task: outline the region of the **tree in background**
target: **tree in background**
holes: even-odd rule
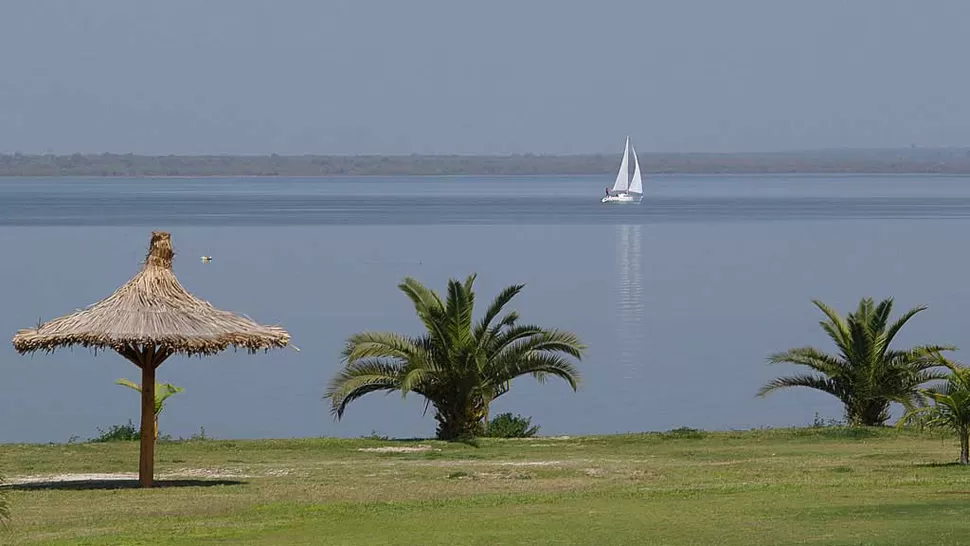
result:
[[[438,438],[448,440],[481,435],[488,422],[489,405],[497,398],[509,390],[512,380],[528,374],[543,383],[548,377],[559,377],[575,390],[580,376],[570,359],[580,360],[585,348],[576,335],[568,332],[519,323],[519,314],[515,311],[504,312],[505,308],[525,285],[513,285],[505,288],[490,304],[479,322],[473,320],[475,296],[473,285],[477,275],[471,275],[463,282],[454,279],[448,280],[446,300],[416,280],[408,277],[397,286],[410,298],[426,332],[419,337],[383,332],[361,332],[350,337],[343,352],[344,367],[332,381],[326,395],[331,400],[333,412],[338,419],[343,415],[349,403],[371,392],[384,391],[413,392],[424,397],[427,405],[434,406]]]
[[[930,405],[910,405],[898,424],[901,427],[911,423],[922,427],[938,429],[954,433],[960,441],[960,463],[964,465],[970,464],[970,370],[941,357],[940,362],[949,372],[940,384],[920,389],[919,393]]]
[[[896,351],[890,347],[894,338],[913,316],[927,308],[923,306],[914,307],[890,325],[893,300],[888,298],[876,305],[871,298],[863,298],[856,310],[842,317],[834,310],[818,300],[812,301],[827,317],[818,324],[837,346],[838,354],[829,354],[813,347],[797,348],[770,356],[769,363],[788,363],[805,367],[812,371],[777,378],[767,383],[757,394],[762,396],[779,389],[794,387],[807,387],[831,394],[843,402],[846,419],[852,425],[875,426],[884,425],[888,419],[890,403],[896,401],[910,405],[915,404],[920,397],[919,388],[928,381],[941,378],[939,354],[943,351],[956,350],[953,346],[925,345]]]

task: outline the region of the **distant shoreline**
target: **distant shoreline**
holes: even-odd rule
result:
[[[245,156],[213,155],[183,156],[156,156],[106,153],[61,155],[0,154],[0,177],[86,177],[187,178],[394,176],[453,176],[606,175],[616,173],[621,154],[468,156],[455,155],[355,156],[318,155],[285,156],[277,155]],[[970,175],[970,148],[905,148],[901,149],[848,149],[759,153],[640,153],[641,168],[646,175],[679,174],[943,174]]]

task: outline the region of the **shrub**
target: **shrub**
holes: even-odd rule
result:
[[[199,432],[191,435],[188,439],[190,441],[206,441],[214,439],[207,435],[205,431],[204,426],[200,426]]]
[[[486,437],[501,438],[528,438],[535,437],[540,427],[531,425],[531,418],[511,413],[503,413],[492,419],[488,424],[485,435]]]
[[[368,435],[364,435],[360,436],[361,439],[370,440],[386,441],[389,440],[389,437],[385,435],[380,435],[376,430],[372,429],[371,433]]]
[[[670,438],[693,439],[700,439],[708,436],[708,433],[702,430],[684,426],[674,429],[669,430],[663,433],[663,436]]]
[[[135,441],[140,439],[139,429],[129,420],[127,424],[119,425],[112,425],[106,431],[98,427],[99,436],[95,438],[90,439],[90,442],[99,443],[117,441]]]
[[[841,420],[831,418],[827,419],[821,417],[818,412],[815,412],[812,426],[813,428],[836,427],[843,427],[847,426],[846,422]]]

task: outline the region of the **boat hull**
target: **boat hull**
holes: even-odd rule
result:
[[[614,203],[618,204],[625,203],[639,203],[642,198],[642,195],[623,193],[619,194],[609,195],[602,198],[600,203]]]

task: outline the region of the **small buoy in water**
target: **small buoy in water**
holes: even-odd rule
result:
[[[209,256],[202,256],[201,258],[202,262],[204,262],[206,263],[211,261],[213,257]]]

